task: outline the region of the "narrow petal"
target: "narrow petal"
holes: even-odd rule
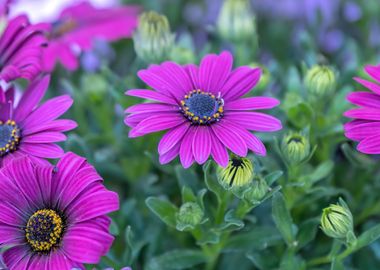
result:
[[[224,116],[226,119],[236,124],[249,130],[264,132],[278,131],[278,130],[282,129],[282,125],[280,121],[276,118],[272,116],[263,113],[253,112],[230,112]]]
[[[251,97],[247,98],[244,98],[232,101],[226,103],[224,107],[225,110],[235,110],[239,111],[244,110],[253,110],[270,109],[275,107],[279,105],[280,103],[277,99],[269,97]]]
[[[206,126],[201,126],[197,127],[193,138],[192,147],[193,155],[195,160],[198,164],[202,164],[206,162],[211,153],[212,144],[211,140],[210,127]]]
[[[379,82],[380,82],[380,67],[378,66],[373,66],[369,65],[364,68],[364,69],[367,73],[369,75],[375,80]]]
[[[22,143],[23,144],[19,148],[30,155],[33,155],[37,157],[44,158],[52,158],[52,159],[56,158],[60,158],[64,153],[63,149],[59,146],[55,144],[51,143],[42,144],[38,144]]]
[[[380,95],[374,94],[375,93],[363,92],[354,92],[347,95],[347,100],[356,105],[364,107],[375,108],[380,109]]]
[[[214,134],[221,142],[224,145],[228,148],[234,153],[240,156],[245,157],[247,154],[248,149],[246,143],[241,136],[237,133],[226,123],[223,120],[216,124],[211,125],[212,130]]]
[[[380,95],[380,85],[363,79],[359,78],[355,78],[353,79],[367,88],[375,93]]]
[[[23,140],[24,144],[25,142],[30,143],[49,143],[65,141],[67,137],[63,134],[59,132],[42,132],[40,133],[27,136],[23,136],[22,140]]]
[[[134,89],[132,90],[128,90],[125,94],[129,96],[132,96],[147,99],[157,101],[164,103],[175,105],[178,105],[178,103],[174,98],[155,91],[149,90],[138,89]]]
[[[144,103],[140,104],[134,105],[125,110],[125,113],[138,113],[157,112],[162,112],[175,111],[179,111],[178,106],[166,104],[154,103]]]
[[[380,122],[370,122],[372,123],[367,123],[361,124],[351,128],[347,129],[345,133],[346,137],[350,138],[350,139],[358,141],[367,138],[365,137],[377,136],[375,135],[380,136]]]
[[[160,154],[159,159],[160,164],[166,164],[170,162],[176,158],[179,154],[180,149],[182,141],[179,141],[176,145],[172,147],[169,151],[163,154]]]
[[[371,136],[364,139],[358,144],[357,149],[361,152],[367,154],[380,154],[380,144],[379,135],[377,134],[378,135]]]
[[[163,113],[159,113],[143,120],[134,128],[140,133],[146,134],[164,130],[176,127],[186,121],[187,121],[183,116],[179,114]]]
[[[200,89],[199,76],[199,69],[196,65],[192,64],[190,64],[185,66],[185,71],[187,72],[192,84],[192,89],[195,90]]]
[[[345,112],[344,115],[345,116],[349,118],[355,118],[365,120],[380,120],[380,109],[368,108],[355,108],[357,109],[352,109]]]
[[[162,138],[159,143],[158,148],[158,152],[161,156],[167,152],[180,142],[190,126],[189,122],[178,126],[168,131]]]
[[[226,148],[217,138],[213,138],[212,141],[212,145],[211,154],[216,163],[223,167],[227,167],[229,162],[229,156],[228,152]]]
[[[184,136],[181,144],[180,151],[180,159],[182,166],[186,169],[190,167],[194,162],[192,147],[193,138],[195,134],[195,127],[190,127],[192,128],[189,128],[187,133]]]

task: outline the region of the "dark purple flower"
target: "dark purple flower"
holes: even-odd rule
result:
[[[355,78],[355,80],[373,92],[354,92],[349,94],[347,98],[350,102],[360,107],[358,108],[352,109],[343,114],[347,117],[355,119],[351,122],[345,124],[345,133],[346,137],[359,142],[357,149],[361,152],[367,154],[380,154],[380,142],[379,138],[380,134],[380,66],[366,66],[365,69],[367,73],[375,82],[368,81],[360,78]]]
[[[0,248],[7,248],[3,255],[4,262],[10,270],[21,269],[51,269],[70,270],[74,268],[85,269],[83,264],[94,264],[99,263],[101,256],[105,255],[110,248],[114,238],[109,232],[109,228],[111,221],[106,215],[119,209],[118,195],[106,189],[102,183],[102,179],[91,165],[87,163],[85,159],[72,153],[67,153],[61,159],[56,166],[43,166],[35,164],[27,157],[20,158],[15,160],[0,170]]]
[[[74,101],[67,95],[53,98],[40,105],[39,104],[45,93],[49,85],[50,77],[46,76],[41,79],[33,81],[16,105],[14,102],[14,89],[11,88],[4,92],[0,89],[0,167],[21,156],[28,155],[34,160],[43,162],[42,158],[60,158],[64,153],[60,146],[54,143],[64,141],[66,137],[63,132],[68,131],[76,127],[77,124],[71,120],[57,120],[57,118],[64,114],[70,107]]]
[[[196,162],[202,165],[211,155],[216,162],[224,167],[228,165],[229,157],[227,149],[239,156],[247,156],[248,149],[260,155],[266,155],[265,145],[254,135],[248,130],[267,132],[281,130],[281,122],[274,117],[254,110],[270,109],[278,105],[280,101],[269,97],[251,97],[243,98],[259,81],[261,73],[260,68],[252,68],[245,66],[232,70],[233,60],[232,56],[229,52],[225,52],[220,55],[210,54],[203,58],[199,67],[193,64],[181,66],[173,62],[165,62],[160,65],[152,65],[146,70],[139,71],[138,75],[144,82],[154,89],[154,91],[137,89],[126,91],[127,95],[143,98],[156,101],[155,103],[144,103],[130,107],[126,111],[125,123],[133,129],[129,132],[129,137],[136,137],[158,131],[169,130],[163,137],[159,144],[158,149],[161,164],[165,164],[171,161],[179,155],[182,164],[186,169]]]

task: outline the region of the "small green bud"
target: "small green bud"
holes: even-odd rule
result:
[[[303,134],[299,133],[292,132],[283,138],[281,145],[281,150],[284,157],[287,162],[291,165],[295,165],[299,164],[305,160],[306,159],[307,159],[310,154],[310,146],[309,139],[305,136]]]
[[[342,239],[347,237],[348,233],[353,233],[353,218],[351,213],[349,209],[343,200],[340,200],[340,203],[332,204],[328,207],[324,209],[322,214],[321,221],[321,228],[324,232],[329,237]]]
[[[169,23],[167,17],[159,14],[153,11],[145,12],[140,16],[139,20],[139,24],[137,29],[133,36],[134,44],[135,51],[139,58],[146,62],[151,63],[158,63],[167,59],[170,53],[174,43],[174,36],[171,32]]]
[[[244,195],[245,199],[253,203],[257,203],[261,201],[270,190],[270,188],[265,180],[261,177],[258,177],[254,179],[250,188]]]
[[[217,28],[219,33],[221,37],[227,40],[234,42],[238,42],[245,41],[253,37],[256,37],[256,28],[254,16],[252,12],[249,0],[225,0],[222,6],[217,21]]]
[[[336,86],[336,77],[334,72],[330,67],[317,65],[308,70],[304,82],[307,91],[311,99],[318,99],[330,96],[335,90]]]
[[[95,74],[91,74],[85,73],[82,77],[81,83],[83,91],[92,101],[96,102],[100,102],[104,100],[104,96],[107,92],[109,86],[107,82],[101,75]]]
[[[193,202],[188,202],[183,204],[180,208],[179,212],[177,214],[177,229],[181,230],[181,231],[186,229],[189,228],[193,228],[197,225],[201,223],[204,215],[204,213],[202,209],[197,203]]]
[[[251,184],[254,174],[254,168],[252,163],[249,159],[240,157],[233,155],[230,160],[228,165],[226,168],[218,167],[217,172],[217,177],[219,182],[224,188],[228,190],[232,188],[236,188],[245,186]]]

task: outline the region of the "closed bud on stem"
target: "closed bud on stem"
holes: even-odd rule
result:
[[[336,78],[335,73],[330,67],[317,65],[308,70],[305,78],[304,83],[309,96],[312,99],[319,99],[327,97],[334,93],[336,86]]]
[[[249,0],[225,0],[221,8],[217,21],[217,28],[220,36],[224,39],[234,42],[238,42],[245,41],[253,37],[256,38],[256,29],[254,15],[251,9]]]
[[[245,199],[246,199],[253,203],[259,203],[267,194],[270,190],[270,188],[265,180],[261,177],[256,177],[253,181],[251,186],[249,190],[244,195]]]
[[[197,203],[193,202],[186,202],[181,206],[179,211],[177,214],[177,229],[181,230],[182,231],[186,229],[192,229],[196,226],[201,223],[204,215],[204,211],[202,209]]]
[[[281,146],[281,150],[284,157],[288,164],[293,165],[297,165],[299,164],[308,158],[310,154],[310,143],[308,138],[302,134],[300,133],[292,132],[285,136],[282,141]]]
[[[226,189],[237,188],[249,185],[252,181],[254,174],[254,168],[252,163],[249,159],[236,156],[232,155],[228,165],[226,168],[218,167],[217,172],[217,177],[220,184]]]
[[[171,33],[170,26],[167,17],[159,14],[153,11],[145,12],[140,16],[139,21],[138,27],[136,31],[133,36],[134,46],[136,53],[140,59],[148,63],[158,63],[167,59],[170,53],[174,43],[174,34]]]
[[[348,207],[344,201],[340,199],[340,202],[336,204],[332,204],[328,207],[324,209],[322,214],[321,221],[321,228],[324,232],[324,233],[330,237],[335,238],[341,239],[346,238],[349,234],[353,234],[353,218],[351,213]]]

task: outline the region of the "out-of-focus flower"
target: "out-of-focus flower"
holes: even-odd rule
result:
[[[362,11],[360,6],[356,3],[353,1],[349,1],[344,4],[344,11],[343,9],[344,15],[346,20],[350,22],[355,22],[361,19],[362,15]]]
[[[244,193],[244,198],[248,200],[253,203],[257,203],[261,201],[270,190],[270,188],[267,183],[262,177],[259,176],[254,178],[250,187],[248,191]]]
[[[49,85],[50,77],[46,76],[41,79],[36,80],[32,82],[17,104],[14,103],[14,89],[11,88],[6,91],[0,90],[0,167],[21,156],[28,155],[34,160],[42,162],[41,158],[58,158],[62,156],[64,152],[59,146],[54,143],[64,141],[66,137],[63,132],[68,131],[76,127],[76,123],[71,120],[55,120],[68,110],[74,101],[67,95],[54,98],[49,100],[41,105],[39,103],[43,97]]]
[[[46,40],[43,33],[48,29],[48,24],[43,24],[31,25],[26,16],[22,15],[10,20],[2,33],[0,39],[0,78],[8,82],[18,78],[24,78],[32,81],[41,71],[41,62],[42,46],[46,44]]]
[[[49,46],[44,50],[43,61],[45,71],[52,71],[58,61],[62,63],[64,67],[69,70],[73,70],[77,69],[79,65],[78,60],[78,54],[82,51],[89,51],[93,46],[95,39],[103,39],[108,41],[112,41],[131,36],[137,24],[137,20],[139,9],[137,6],[130,6],[102,9],[97,9],[88,3],[84,2],[68,8],[64,10],[56,21],[52,25],[49,35]]]
[[[309,69],[305,77],[304,83],[307,91],[310,98],[315,99],[321,99],[329,96],[335,91],[336,83],[336,79],[334,71],[330,67],[317,65]]]
[[[0,0],[0,17],[4,17],[8,14],[9,10],[9,5],[14,1],[12,0]]]
[[[9,269],[56,269],[69,270],[75,268],[84,269],[83,264],[94,264],[99,263],[101,256],[105,255],[110,248],[114,238],[108,231],[112,220],[105,215],[119,209],[118,195],[106,189],[102,183],[102,179],[91,165],[87,163],[85,159],[72,153],[66,153],[56,166],[39,166],[26,157],[15,160],[0,170],[0,200],[2,204],[0,211],[0,247],[11,247],[3,253],[4,262]]]
[[[224,0],[220,13],[218,17],[217,24],[218,31],[221,37],[225,39],[230,41],[237,42],[245,41],[249,39],[256,39],[256,29],[254,15],[251,9],[250,2],[247,0]]]
[[[182,165],[186,168],[190,167],[194,162],[201,164],[205,163],[211,155],[218,164],[225,167],[229,164],[229,158],[228,149],[238,156],[245,157],[249,149],[260,155],[266,155],[265,147],[261,141],[248,130],[270,132],[280,130],[282,126],[280,121],[276,118],[260,112],[252,112],[252,110],[270,109],[278,105],[280,101],[269,97],[255,97],[243,98],[259,81],[261,72],[259,68],[240,67],[232,71],[233,58],[229,52],[225,52],[220,55],[211,54],[204,57],[199,67],[193,64],[181,66],[173,62],[165,62],[160,65],[152,65],[148,69],[139,71],[138,75],[146,83],[155,90],[154,91],[137,89],[127,91],[126,95],[149,99],[157,102],[134,105],[126,110],[125,123],[132,128],[129,134],[131,138],[169,129],[159,143],[158,151],[162,165],[168,163],[179,155]]]
[[[336,204],[332,204],[328,207],[324,209],[322,214],[321,221],[321,228],[324,232],[324,233],[330,237],[335,238],[341,239],[346,237],[349,232],[353,232],[353,218],[350,210],[344,201],[340,199],[340,202]]]
[[[134,46],[137,55],[144,61],[148,63],[158,63],[164,60],[167,60],[173,46],[174,42],[174,34],[171,33],[169,23],[167,17],[159,14],[153,11],[142,13],[139,19],[139,24],[137,29],[133,36]]]
[[[252,162],[248,158],[243,158],[233,155],[230,160],[228,166],[224,168],[222,167],[218,167],[217,172],[217,177],[220,184],[226,189],[230,189],[234,187],[240,187],[249,185],[252,181],[254,176],[254,170]]]
[[[310,152],[310,146],[309,139],[304,135],[300,133],[298,133],[292,132],[283,138],[281,145],[281,151],[286,161],[291,165],[296,165],[300,163],[306,159],[309,156]]]
[[[202,219],[203,219],[204,213],[202,209],[197,203],[193,202],[186,202],[188,203],[184,203],[180,208],[179,211],[176,216],[177,222],[177,228],[182,228],[184,229],[189,228],[193,228],[197,225],[201,223]]]
[[[366,66],[365,71],[376,83],[359,78],[355,78],[356,81],[373,92],[356,92],[350,93],[347,97],[348,101],[358,106],[358,108],[348,110],[344,115],[347,117],[355,119],[354,121],[345,124],[345,136],[350,139],[360,142],[356,149],[366,154],[380,154],[380,143],[379,139],[380,133],[380,84],[380,67],[376,66]]]

